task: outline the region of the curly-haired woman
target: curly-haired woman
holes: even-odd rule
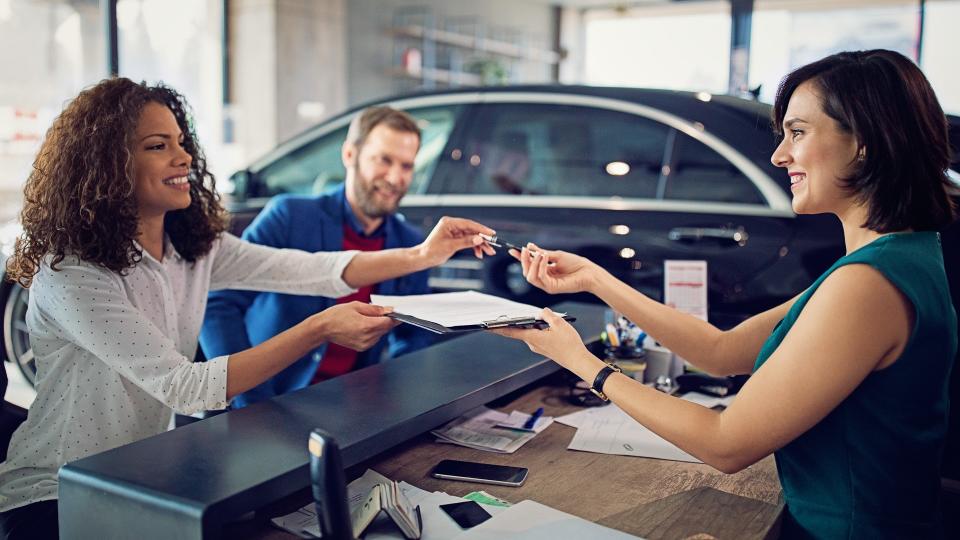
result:
[[[658,392],[616,372],[585,350],[573,327],[548,310],[544,315],[550,331],[501,330],[573,371],[642,424],[704,462],[726,472],[737,472],[773,452],[786,501],[782,538],[939,538],[939,458],[946,435],[949,374],[957,351],[957,318],[951,302],[938,231],[955,219],[946,170],[950,162],[946,118],[925,76],[909,58],[887,50],[838,53],[793,71],[781,83],[774,108],[775,129],[782,140],[770,159],[790,175],[794,210],[799,214],[831,213],[841,221],[847,253],[796,298],[753,317],[726,332],[644,296],[584,258],[565,252],[523,249],[518,255],[529,282],[551,293],[589,291],[629,317],[655,338],[706,371],[722,375],[753,373],[731,406],[721,413]]]
[[[11,277],[31,290],[27,319],[37,366],[37,397],[26,420],[11,438],[6,461],[0,467],[0,523],[8,537],[56,537],[57,470],[64,463],[166,431],[174,410],[185,413],[225,407],[232,397],[255,386],[326,341],[363,351],[395,324],[385,316],[389,309],[354,302],[331,307],[270,340],[245,351],[199,363],[192,363],[208,291],[213,288],[251,289],[339,297],[356,288],[441,264],[460,249],[472,247],[476,256],[493,252],[476,233],[490,234],[494,231],[468,220],[443,218],[422,244],[413,248],[366,252],[310,253],[251,245],[225,232],[223,210],[189,119],[185,100],[174,90],[115,77],[86,90],[69,103],[50,128],[27,181],[21,221],[25,230],[7,267]]]

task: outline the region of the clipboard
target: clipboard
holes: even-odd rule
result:
[[[438,334],[449,334],[469,332],[499,328],[538,329],[544,329],[549,327],[548,322],[532,317],[514,317],[502,316],[495,319],[483,321],[478,324],[449,327],[444,326],[432,321],[426,320],[409,315],[394,312],[385,315],[390,318],[419,327]],[[576,318],[562,313],[564,320],[572,323]]]

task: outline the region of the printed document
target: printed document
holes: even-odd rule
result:
[[[577,428],[577,432],[567,449],[609,454],[644,457],[697,463],[701,461],[678,448],[639,423],[614,404],[602,407],[587,409],[557,418],[557,422]]]

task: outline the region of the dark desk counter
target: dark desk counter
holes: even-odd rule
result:
[[[59,513],[61,538],[209,539],[221,537],[223,524],[270,502],[290,495],[309,486],[307,439],[310,429],[320,426],[336,436],[342,448],[345,466],[355,465],[477,407],[557,371],[560,366],[529,351],[523,343],[483,333],[474,333],[253,406],[215,417],[71,463],[60,469]],[[603,307],[570,303],[556,307],[577,317],[575,324],[586,342],[596,339],[603,324]]]

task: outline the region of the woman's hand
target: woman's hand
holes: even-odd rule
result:
[[[444,263],[459,250],[472,247],[474,254],[477,258],[482,258],[484,254],[495,255],[495,250],[482,239],[478,234],[494,235],[496,231],[471,220],[446,216],[441,218],[426,239],[418,246],[423,256],[434,266]]]
[[[524,341],[532,351],[553,360],[576,373],[574,366],[576,359],[582,357],[583,353],[590,355],[583,343],[580,335],[568,322],[548,308],[544,308],[541,313],[541,318],[550,326],[545,330],[500,328],[489,331],[507,337]]]
[[[395,320],[384,316],[394,310],[389,307],[384,307],[355,301],[347,303],[335,305],[313,316],[316,320],[319,334],[324,341],[332,342],[355,351],[363,351],[372,347],[385,334],[399,323]]]
[[[551,251],[543,250],[531,242],[519,252],[510,249],[510,254],[521,263],[525,278],[533,285],[551,294],[591,291],[600,268],[584,257],[561,251]]]

